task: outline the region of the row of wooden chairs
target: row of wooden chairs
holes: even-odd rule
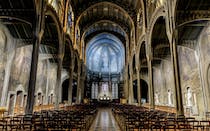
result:
[[[68,131],[66,130],[73,131],[71,130],[80,131],[84,131],[88,130],[96,116],[97,112],[97,110],[95,106],[89,105],[78,105],[76,106],[80,107],[75,110],[72,110],[76,108],[70,106],[64,110],[65,109],[59,110],[43,110],[39,112],[35,112],[32,114],[28,114],[10,117],[4,117],[0,119],[0,131],[33,131],[44,131],[61,130]],[[67,109],[72,109],[70,110]]]
[[[166,130],[175,130],[180,131],[178,130],[193,131],[195,130],[200,131],[198,130],[205,131],[210,131],[210,121],[208,120],[203,120],[199,121],[192,117],[188,117],[182,116],[183,115],[178,116],[174,113],[170,113],[162,111],[156,110],[149,110],[148,108],[130,105],[126,105],[116,104],[112,106],[112,111],[115,118],[119,124],[122,130],[126,131],[155,130],[163,131]]]

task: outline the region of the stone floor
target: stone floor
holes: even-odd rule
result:
[[[121,131],[113,115],[112,114],[111,109],[109,108],[100,108],[98,111],[98,113],[95,120],[94,121],[89,130],[90,131]]]

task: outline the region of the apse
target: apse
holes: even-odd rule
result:
[[[115,36],[111,34],[107,33],[101,33],[92,38],[88,43],[86,50],[86,64],[89,71],[105,74],[114,74],[122,72],[125,60],[124,61],[125,55],[125,50],[123,45],[121,41]]]

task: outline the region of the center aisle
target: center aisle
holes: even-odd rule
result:
[[[111,109],[109,108],[100,108],[98,111],[98,113],[95,120],[94,121],[89,130],[90,131],[121,131],[113,115],[112,114]]]

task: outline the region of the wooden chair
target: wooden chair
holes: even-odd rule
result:
[[[0,130],[3,131],[7,131],[7,121],[3,119],[0,119]]]

